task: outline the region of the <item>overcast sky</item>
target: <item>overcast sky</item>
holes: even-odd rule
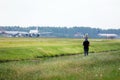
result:
[[[24,27],[33,26],[66,26],[70,27],[75,26],[83,26],[99,28],[107,29],[110,28],[116,28],[116,29],[120,28],[120,0],[0,0],[0,26],[20,26]]]

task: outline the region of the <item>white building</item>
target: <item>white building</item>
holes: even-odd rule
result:
[[[105,34],[99,33],[98,35],[101,37],[113,39],[113,38],[117,38],[119,36],[116,34]]]

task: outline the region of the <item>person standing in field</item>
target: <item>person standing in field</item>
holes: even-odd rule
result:
[[[85,40],[83,41],[84,51],[84,56],[87,56],[89,51],[89,46],[90,42],[88,40],[88,34],[85,34],[85,38],[84,36]]]

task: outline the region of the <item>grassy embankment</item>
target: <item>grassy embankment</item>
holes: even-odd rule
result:
[[[44,38],[0,38],[0,61],[15,60],[32,59],[48,56],[57,56],[62,55],[75,54],[79,54],[83,53],[83,48],[82,44],[83,40],[81,39],[58,39],[52,38],[54,39]],[[120,50],[120,40],[97,40],[91,39],[90,42],[90,51],[91,53],[102,52],[107,51]]]

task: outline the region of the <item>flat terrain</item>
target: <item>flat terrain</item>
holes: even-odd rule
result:
[[[82,46],[83,39],[64,39],[60,38],[62,39],[52,38],[0,38],[0,61],[4,61],[17,60],[36,59],[37,58],[46,57],[61,56],[65,55],[82,54],[83,54],[83,44]],[[88,52],[93,53],[104,52],[111,51],[120,50],[120,40],[111,40],[95,39],[90,39],[90,51]]]
[[[90,52],[89,56],[83,56],[83,47],[82,45],[83,39],[65,39],[47,38],[0,38],[0,80],[120,80],[120,40],[115,40],[95,39],[90,39]]]

